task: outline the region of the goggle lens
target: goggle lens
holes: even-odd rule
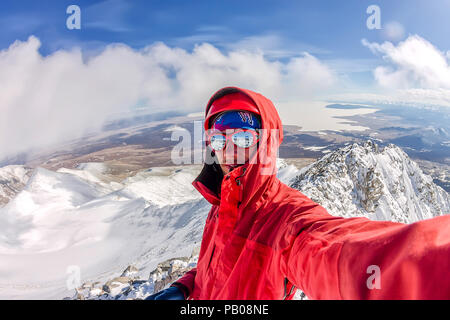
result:
[[[254,143],[254,138],[252,134],[248,131],[240,131],[242,132],[238,132],[232,135],[232,142],[236,145],[241,148],[247,148],[251,147]]]
[[[245,131],[239,131],[234,133],[230,136],[231,140],[237,147],[244,148],[248,148],[254,146],[258,140],[258,134],[253,130],[249,130]],[[210,144],[213,149],[217,151],[223,149],[226,145],[227,137],[223,134],[214,134],[210,136]]]
[[[215,150],[220,150],[224,148],[226,144],[226,138],[225,136],[220,134],[216,134],[211,137],[211,147]]]

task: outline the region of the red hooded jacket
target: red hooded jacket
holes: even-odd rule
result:
[[[236,87],[226,87],[215,93],[208,103],[205,115],[207,120],[212,115],[210,111],[213,102],[229,94],[237,93],[244,94],[256,107],[261,117],[263,129],[270,129],[265,139],[271,162],[267,164],[244,164],[224,176],[217,164],[205,164],[202,171],[192,184],[213,205],[207,217],[197,266],[172,285],[182,288],[189,299],[292,299],[295,288],[300,288],[310,299],[450,299],[450,216],[442,216],[409,224],[404,224],[386,221],[372,221],[364,217],[346,218],[332,216],[322,207],[300,192],[282,183],[276,176],[276,152],[283,139],[283,132],[280,118],[272,102],[260,94]],[[215,114],[227,107],[221,107],[216,107]],[[267,174],[267,167],[274,173]],[[206,120],[204,128],[209,128]]]

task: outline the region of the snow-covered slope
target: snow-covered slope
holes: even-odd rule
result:
[[[4,167],[0,168],[0,207],[10,201],[16,194],[22,190],[31,175],[32,169],[19,165],[11,165]]]
[[[440,187],[434,184],[431,177],[424,174],[417,164],[411,160],[403,150],[392,144],[381,150],[375,142],[368,141],[362,145],[354,144],[330,153],[297,173],[287,166],[280,171],[290,170],[289,174],[284,173],[284,179],[290,186],[299,190],[312,199],[323,206],[333,215],[348,217],[353,216],[364,216],[376,220],[390,220],[399,222],[408,223],[444,214],[450,213],[450,198],[448,193]]]
[[[206,216],[211,206],[190,184],[200,171],[202,166],[153,168],[121,181],[113,180],[104,164],[83,164],[77,169],[61,169],[55,172],[39,168],[35,170],[23,189],[10,202],[0,209],[0,298],[60,298],[73,296],[74,290],[68,290],[67,283],[73,265],[80,270],[80,283],[95,281],[103,283],[120,276],[125,268],[131,264],[139,269],[139,278],[146,279],[159,263],[177,257],[188,257],[200,243]],[[299,170],[282,159],[278,160],[279,178],[284,182],[298,189],[336,215],[347,216],[365,216],[375,219],[411,222],[449,212],[450,203],[448,193],[433,184],[431,178],[423,174],[418,166],[398,147],[390,146],[381,151],[372,141],[362,145],[353,145],[333,152],[307,167]]]
[[[73,293],[67,289],[68,270],[75,265],[80,271],[81,281],[108,279],[132,263],[139,265],[141,272],[146,275],[162,260],[190,254],[193,248],[201,239],[204,220],[209,209],[208,203],[200,196],[194,197],[190,186],[174,190],[174,181],[194,180],[198,170],[192,167],[154,170],[164,172],[164,180],[153,172],[153,178],[157,180],[158,193],[167,195],[166,206],[161,197],[156,197],[145,189],[155,190],[155,183],[146,173],[120,183],[112,183],[99,179],[101,172],[91,166],[78,170],[62,170],[55,172],[40,168],[35,171],[24,189],[0,211],[0,298],[62,298]],[[185,202],[175,201],[171,195],[176,191],[179,197],[186,196]],[[136,183],[142,178],[147,184],[143,183],[136,189]]]
[[[198,173],[198,166],[179,168],[152,168],[138,174],[123,181],[124,187],[120,193],[130,197],[142,197],[148,201],[159,206],[163,206],[180,204],[192,200],[200,200],[202,197],[192,185],[194,178],[194,174]]]

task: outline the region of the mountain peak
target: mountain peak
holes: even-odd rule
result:
[[[331,214],[344,217],[363,216],[376,220],[389,220],[408,223],[448,213],[450,209],[450,200],[447,192],[434,184],[431,177],[424,174],[417,164],[398,146],[390,144],[381,149],[375,141],[368,140],[362,144],[355,143],[331,152],[312,164],[299,171],[297,175],[291,178],[288,184],[292,187],[298,189],[313,200],[326,208]]]
[[[12,198],[24,188],[32,173],[32,169],[28,167],[21,165],[11,165],[0,168],[0,207],[5,204],[9,202]]]

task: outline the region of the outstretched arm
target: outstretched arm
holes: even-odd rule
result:
[[[185,299],[187,299],[193,291],[196,273],[197,273],[197,269],[193,268],[182,276],[182,277],[172,284],[171,286],[174,286],[178,288],[184,293]]]
[[[306,204],[305,211],[295,216],[291,222],[294,226],[291,231],[293,238],[292,245],[286,253],[286,272],[288,279],[313,299],[450,299],[450,277],[447,276],[450,269],[450,216],[442,216],[409,224],[381,221],[372,221],[366,218],[343,218],[330,216],[324,208],[310,200]]]

